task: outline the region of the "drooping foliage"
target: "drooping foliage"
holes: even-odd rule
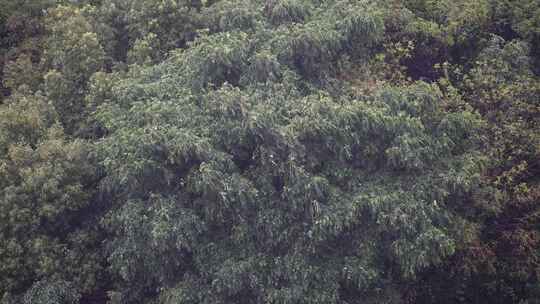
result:
[[[0,83],[0,303],[485,303],[539,303],[539,270],[539,106],[538,1],[526,0],[441,1],[275,0],[180,0],[40,1],[0,0]]]
[[[319,88],[321,78],[332,72],[330,64],[338,54],[363,47],[369,55],[369,46],[375,41],[379,24],[375,16],[350,16],[351,4],[339,3],[306,18],[303,23],[275,27],[276,17],[258,16],[267,29],[264,34],[236,30],[213,33],[199,38],[187,49],[174,54],[160,65],[134,71],[134,75],[113,85],[108,101],[98,107],[97,118],[110,135],[98,142],[106,171],[112,172],[104,181],[119,207],[111,209],[110,229],[116,236],[110,244],[110,263],[120,274],[118,299],[129,302],[160,295],[165,303],[238,301],[259,302],[339,302],[347,300],[347,294],[369,293],[375,287],[384,291],[369,296],[375,300],[399,292],[384,285],[412,277],[419,271],[451,255],[465,223],[442,206],[462,204],[462,195],[473,188],[480,168],[475,162],[480,158],[473,150],[478,118],[468,111],[444,112],[444,96],[436,87],[423,83],[397,88],[383,88],[371,96],[330,95]],[[342,12],[350,19],[329,19],[328,13],[337,16]],[[157,294],[158,286],[170,286]]]
[[[439,102],[443,100],[441,93],[431,85],[420,83],[399,90],[387,88],[367,100],[336,98],[317,92],[303,94],[284,82],[239,88],[230,85],[199,95],[185,89],[173,90],[168,82],[182,83],[182,77],[162,76],[163,81],[139,84],[142,93],[133,104],[121,94],[110,104],[102,105],[98,114],[111,135],[99,143],[107,170],[114,173],[104,181],[117,199],[118,209],[113,209],[111,227],[118,237],[111,243],[111,263],[120,269],[129,301],[134,301],[160,284],[172,285],[168,302],[183,301],[184,297],[195,297],[196,302],[232,301],[241,297],[251,298],[253,302],[340,301],[340,288],[359,293],[392,282],[389,272],[400,278],[413,277],[418,271],[452,254],[461,229],[467,225],[442,206],[462,204],[462,193],[469,191],[475,182],[478,156],[468,150],[475,142],[473,134],[477,119],[468,112],[443,113]],[[297,266],[308,272],[302,279],[297,278]],[[167,69],[176,63],[166,62],[163,67]]]

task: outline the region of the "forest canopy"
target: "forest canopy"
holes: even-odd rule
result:
[[[153,304],[273,303],[277,304],[432,303],[540,303],[540,2],[533,0],[105,0],[0,0],[0,281],[0,304],[144,303]]]

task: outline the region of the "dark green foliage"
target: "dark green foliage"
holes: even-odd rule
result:
[[[540,248],[539,218],[540,174],[538,2],[529,0],[436,1],[280,0],[217,1],[177,0],[43,1],[0,0],[0,66],[0,289],[1,303],[194,303],[539,303]]]
[[[40,76],[38,70],[34,65],[39,62],[41,42],[44,29],[42,17],[45,10],[55,4],[52,0],[21,1],[3,0],[0,3],[1,10],[0,11],[0,102],[6,96],[10,94],[10,90],[17,89],[19,85],[24,84],[20,82],[21,78],[28,80],[27,85],[35,85],[35,78]]]
[[[147,59],[153,62],[160,61],[173,49],[186,46],[186,43],[194,38],[196,29],[200,26],[200,12],[202,5],[199,0],[113,0],[103,2],[100,6],[94,7],[88,11],[94,25],[107,55],[107,60],[110,65],[121,62],[142,63]]]
[[[330,60],[348,48],[341,41],[363,40],[368,48],[378,21],[363,17],[344,20],[314,19],[311,26],[326,28],[323,32],[308,27],[276,28],[262,36],[243,32],[216,33],[199,38],[186,50],[178,52],[160,65],[140,70],[113,86],[108,101],[99,107],[97,118],[110,134],[98,143],[103,164],[109,175],[103,182],[114,194],[117,207],[112,210],[107,225],[116,236],[110,244],[110,262],[122,280],[117,282],[116,301],[133,302],[159,296],[164,303],[189,302],[268,302],[337,303],[347,300],[345,294],[364,294],[375,301],[400,291],[384,286],[412,278],[425,267],[439,263],[452,253],[466,223],[444,206],[463,203],[462,195],[474,189],[479,176],[478,156],[473,150],[478,118],[470,112],[444,112],[444,97],[436,87],[423,83],[402,87],[382,89],[372,96],[356,99],[345,96],[331,97],[300,78],[307,73],[305,68],[322,56]],[[322,49],[318,54],[315,48],[304,47],[307,41]],[[369,293],[374,288],[385,290],[378,294]],[[263,75],[244,79],[240,75]],[[339,12],[343,7],[329,7]]]
[[[458,290],[463,301],[472,302],[479,298],[488,299],[490,303],[517,303],[521,302],[536,303],[540,294],[538,288],[538,263],[540,259],[538,248],[540,240],[538,232],[540,211],[537,204],[540,192],[538,159],[540,155],[539,118],[540,82],[533,77],[527,45],[521,42],[505,42],[501,37],[495,37],[486,49],[481,52],[476,64],[464,81],[470,104],[477,108],[487,120],[489,128],[484,131],[490,163],[483,178],[483,189],[475,195],[473,204],[469,206],[481,214],[474,219],[481,224],[482,232],[481,238],[462,249],[450,266],[452,278],[433,285],[451,292]],[[454,302],[448,298],[448,303]]]
[[[538,76],[540,73],[540,4],[539,2],[532,0],[512,1],[504,0],[493,1],[494,10],[496,18],[494,23],[497,27],[497,33],[508,39],[519,37],[531,44],[531,54],[534,60],[534,70]]]

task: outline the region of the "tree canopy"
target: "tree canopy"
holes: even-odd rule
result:
[[[122,0],[42,1],[0,0],[0,105],[0,304],[82,303],[192,303],[336,303],[540,303],[540,120],[540,3],[532,0],[433,1],[311,0]]]

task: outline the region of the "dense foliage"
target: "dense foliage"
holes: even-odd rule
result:
[[[425,0],[109,0],[51,1],[0,0],[0,303],[157,303],[530,303],[540,303],[540,5],[536,0],[429,1]]]

